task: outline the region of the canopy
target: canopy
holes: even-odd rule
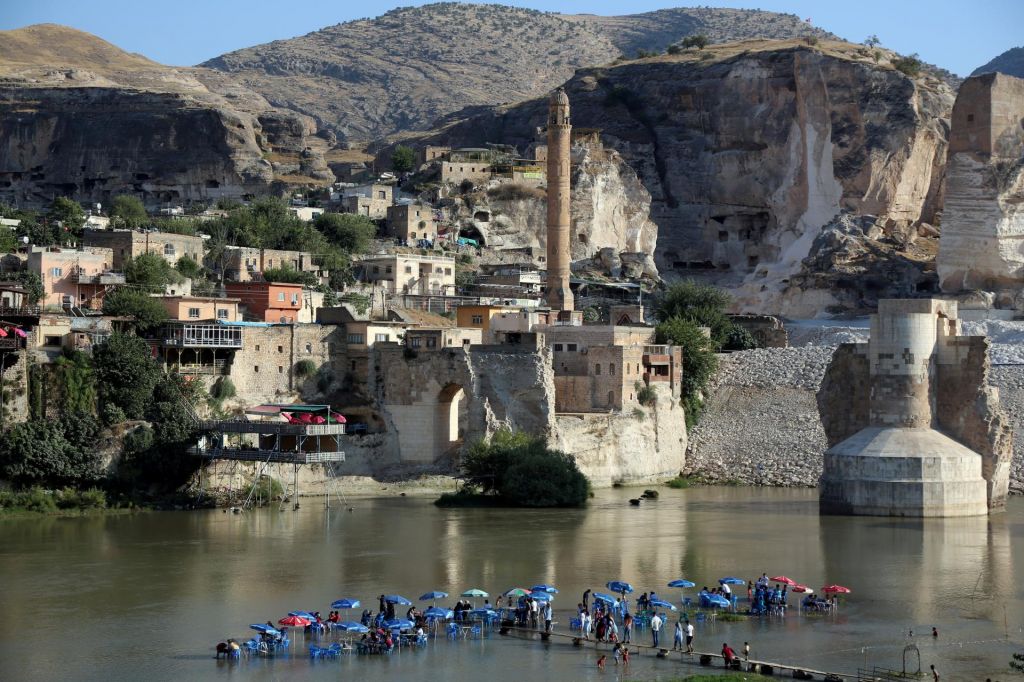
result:
[[[394,619],[389,619],[384,621],[384,625],[389,629],[411,629],[415,624],[410,620],[402,618],[396,618]]]
[[[785,576],[779,575],[781,576],[771,577],[769,580],[773,582],[787,584],[785,585],[791,586],[796,585],[797,582]]]
[[[837,584],[834,584],[823,587],[821,591],[825,593],[835,593],[848,594],[852,591],[848,588]]]
[[[551,594],[558,594],[559,591],[552,585],[544,584],[532,586],[531,590],[535,592],[543,592]]]
[[[340,629],[351,632],[362,633],[366,633],[369,629],[361,623],[353,621],[348,621],[339,623],[335,626]]]
[[[660,599],[650,600],[651,605],[659,607],[666,608],[672,611],[677,611],[677,607],[670,603]]]
[[[443,599],[449,597],[448,593],[440,591],[432,591],[424,594],[419,598],[422,601],[433,601],[439,599]]]
[[[438,607],[432,607],[424,610],[424,615],[429,618],[440,618],[446,620],[453,618],[454,614],[452,610]]]
[[[530,597],[538,601],[548,602],[552,600],[553,596],[546,592],[531,592]]]
[[[386,603],[390,603],[402,605],[412,605],[411,601],[404,597],[399,595],[385,595],[384,599]]]
[[[310,625],[311,623],[310,619],[295,615],[289,615],[279,620],[277,624],[281,625],[299,627],[304,627]]]
[[[279,630],[271,626],[265,624],[261,624],[250,624],[250,628],[258,632],[274,635],[280,634]]]
[[[513,587],[503,593],[504,596],[509,597],[517,597],[526,596],[530,594],[530,590],[524,588],[518,587]]]
[[[672,581],[667,584],[668,587],[673,588],[690,588],[695,587],[695,583],[691,581],[683,579],[678,579]]]
[[[306,611],[292,611],[288,613],[288,616],[304,618],[304,619],[312,621],[316,621],[316,615],[310,612]]]
[[[726,607],[730,606],[730,601],[723,596],[715,594],[705,593],[702,599],[712,606]]]
[[[485,598],[490,597],[488,593],[482,590],[475,588],[467,590],[461,594],[462,597],[473,598]]]
[[[331,603],[331,609],[352,609],[360,607],[361,605],[360,601],[356,599],[352,599],[342,598]]]
[[[615,580],[607,583],[607,587],[612,591],[618,593],[630,593],[634,592],[634,588],[629,583],[622,581]]]
[[[616,597],[603,593],[593,593],[594,601],[601,601],[613,604],[616,602]]]
[[[726,577],[722,578],[717,581],[721,584],[738,585],[745,585],[746,581],[742,579],[735,577]]]

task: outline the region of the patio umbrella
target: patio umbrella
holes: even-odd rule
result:
[[[254,630],[258,632],[274,635],[280,634],[279,630],[271,626],[264,624],[258,624],[250,624],[249,627]]]
[[[696,586],[694,582],[683,579],[679,579],[671,581],[667,585],[668,587],[673,588],[692,588]]]
[[[717,581],[721,584],[738,585],[746,585],[746,581],[742,579],[735,577],[726,577],[722,578]]]
[[[797,582],[785,576],[778,576],[769,578],[770,581],[778,583],[782,583],[787,585],[792,586],[797,584]]]
[[[731,605],[728,599],[720,595],[714,594],[707,594],[705,598],[711,606],[725,607],[729,607]]]
[[[482,590],[475,588],[467,590],[461,594],[462,597],[473,598],[485,598],[490,597],[488,593]]]
[[[531,590],[535,592],[543,592],[551,594],[558,594],[559,591],[554,586],[546,584],[532,586]]]
[[[650,605],[666,608],[672,611],[676,611],[678,610],[676,606],[670,603],[660,599],[650,600]]]
[[[823,587],[821,591],[825,593],[846,594],[852,593],[849,588],[837,584],[833,584]]]
[[[279,620],[278,623],[280,625],[298,627],[304,627],[310,625],[311,623],[310,619],[295,615],[289,615]]]
[[[622,581],[615,580],[607,583],[607,588],[616,593],[625,594],[634,592],[634,588],[629,583]]]
[[[424,594],[419,598],[422,601],[434,601],[438,599],[443,599],[449,597],[448,593],[439,591],[432,591]]]
[[[386,603],[390,603],[402,605],[407,605],[411,606],[412,602],[406,598],[402,596],[398,595],[385,595],[384,599]]]
[[[810,591],[810,589],[808,586],[801,584],[797,584],[792,587],[792,591],[802,593]]]
[[[503,593],[504,596],[509,597],[519,597],[526,596],[530,594],[530,590],[524,588],[518,587],[513,587]]]
[[[370,630],[362,623],[351,621],[338,623],[336,627],[349,632],[364,633],[368,632]]]
[[[293,611],[288,613],[288,616],[293,617],[298,617],[303,618],[310,621],[316,621],[316,617],[313,613],[306,611]]]
[[[360,601],[356,599],[348,599],[342,598],[331,603],[331,609],[350,609],[359,608],[361,605]]]
[[[534,600],[548,602],[552,600],[553,596],[546,592],[532,592],[530,595]]]
[[[437,618],[447,620],[451,620],[454,616],[453,610],[436,607],[432,607],[424,610],[424,615],[429,618]]]
[[[402,618],[396,618],[394,619],[389,619],[384,621],[384,625],[389,629],[399,629],[399,630],[412,628],[415,624],[410,620]]]
[[[593,593],[593,597],[596,601],[600,601],[612,604],[616,603],[616,597],[603,593]]]

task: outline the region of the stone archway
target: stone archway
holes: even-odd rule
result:
[[[466,407],[464,387],[457,383],[449,383],[441,389],[438,395],[437,406],[437,417],[435,431],[435,438],[434,459],[447,454],[452,448],[461,446],[464,437],[466,417],[465,413]]]

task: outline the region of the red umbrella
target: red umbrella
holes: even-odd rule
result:
[[[770,581],[785,584],[789,586],[797,585],[797,582],[785,576],[777,576],[770,578]]]
[[[278,621],[279,624],[288,626],[303,627],[310,625],[312,623],[308,619],[298,616],[286,616]]]
[[[797,584],[792,587],[792,591],[802,593],[810,591],[809,587],[805,585],[801,584]]]
[[[832,584],[834,585],[829,585],[822,588],[822,592],[826,593],[847,594],[851,593],[851,590],[849,588],[836,584]]]

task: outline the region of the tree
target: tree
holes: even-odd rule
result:
[[[55,371],[56,387],[60,394],[60,409],[62,414],[73,413],[82,413],[91,414],[95,412],[96,394],[95,377],[89,356],[79,351],[67,352],[54,363]]]
[[[110,404],[120,408],[128,419],[142,419],[153,398],[154,389],[161,377],[162,371],[152,358],[148,344],[137,336],[116,332],[92,351],[101,404]]]
[[[317,277],[311,273],[298,270],[286,264],[278,268],[267,269],[263,271],[263,279],[268,282],[302,284],[308,286],[314,286],[319,283]]]
[[[900,57],[892,61],[893,67],[897,70],[912,78],[918,76],[923,65],[917,53],[911,55]]]
[[[682,47],[687,49],[695,47],[699,50],[703,50],[706,46],[710,44],[710,40],[705,34],[698,34],[694,35],[688,36],[682,40]]]
[[[136,197],[128,195],[118,195],[113,199],[110,210],[110,219],[116,224],[131,228],[137,228],[147,224],[148,216],[144,205],[141,200]]]
[[[205,278],[205,268],[190,257],[186,255],[179,258],[174,267],[177,272],[182,276],[196,281]]]
[[[42,484],[54,486],[65,485],[79,485],[94,482],[101,477],[100,459],[96,446],[100,428],[96,419],[90,415],[75,412],[62,415],[60,420],[35,419],[13,426],[0,441],[0,470],[5,478],[23,486]]]
[[[160,325],[168,319],[168,312],[160,301],[143,292],[125,287],[121,287],[109,293],[104,297],[102,310],[105,315],[131,317],[135,318],[137,329],[146,330],[152,329]]]
[[[26,304],[32,306],[37,305],[45,294],[45,290],[40,275],[34,272],[27,270],[23,270],[18,272],[14,279],[17,282],[25,289]]]
[[[867,37],[864,42],[865,45],[871,48],[873,48],[879,45],[881,41],[875,34],[872,34]]]
[[[156,293],[161,293],[168,284],[181,283],[185,278],[161,256],[153,253],[144,253],[133,259],[128,259],[124,265],[124,272],[126,282]]]
[[[368,217],[353,214],[323,213],[316,218],[314,225],[332,244],[348,254],[359,254],[368,251],[377,233],[377,226]]]
[[[81,206],[73,200],[63,197],[57,197],[52,204],[47,218],[60,227],[58,242],[63,243],[68,241],[68,237],[80,237],[85,220],[85,213]]]
[[[687,320],[699,326],[709,327],[716,347],[720,347],[732,325],[725,312],[731,301],[729,294],[712,286],[697,283],[691,279],[671,285],[659,301],[656,311],[656,318],[662,322],[675,318]]]
[[[415,160],[415,153],[413,149],[407,146],[401,145],[397,145],[393,151],[391,157],[391,162],[393,170],[399,173],[409,172],[414,168]]]
[[[693,426],[703,407],[703,396],[718,367],[718,359],[715,353],[716,346],[693,321],[679,317],[671,317],[657,325],[655,332],[657,343],[669,343],[682,349],[684,368],[681,384],[682,403],[686,413],[687,426]]]

